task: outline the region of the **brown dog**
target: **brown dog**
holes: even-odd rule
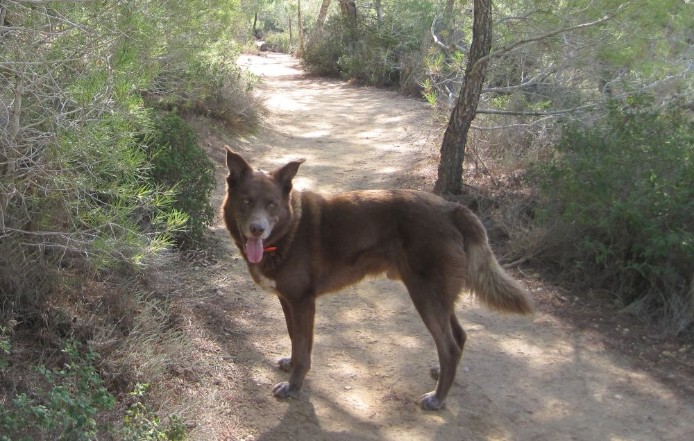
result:
[[[281,369],[291,372],[290,380],[274,386],[273,393],[278,399],[298,396],[311,363],[315,305],[317,296],[354,284],[366,276],[384,273],[390,278],[403,280],[416,308],[434,339],[438,353],[440,370],[435,390],[422,396],[419,402],[424,409],[441,409],[454,379],[466,336],[454,313],[454,306],[461,290],[468,289],[488,306],[499,311],[526,314],[533,310],[524,290],[498,264],[488,244],[486,232],[479,219],[466,207],[423,192],[400,190],[364,191],[340,193],[328,199],[311,192],[292,192],[292,181],[302,161],[294,161],[269,173],[254,171],[242,157],[227,148],[227,193],[221,210],[228,231],[246,260],[254,282],[278,295],[284,313],[292,348],[291,358],[278,361]]]

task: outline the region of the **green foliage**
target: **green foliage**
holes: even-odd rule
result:
[[[566,244],[559,257],[565,267],[591,283],[598,283],[616,292],[622,303],[635,311],[660,318],[678,333],[694,320],[692,265],[694,261],[694,168],[692,163],[694,151],[694,124],[677,108],[654,107],[652,97],[640,95],[631,97],[623,102],[611,101],[606,115],[590,125],[567,123],[557,149],[558,156],[549,164],[540,167],[539,175],[546,204],[539,213],[539,222],[546,225],[557,222],[565,239],[553,238]]]
[[[171,207],[187,216],[186,229],[175,234],[177,241],[184,245],[191,245],[200,240],[206,227],[213,221],[214,211],[209,202],[211,193],[215,185],[214,174],[214,166],[203,150],[199,147],[195,132],[182,118],[173,113],[156,116],[151,134],[145,139],[144,148],[152,166],[150,173],[157,186],[172,189],[176,197]]]
[[[124,418],[124,423],[120,433],[122,441],[168,441],[182,441],[186,439],[186,427],[177,416],[173,416],[169,417],[169,422],[165,425],[162,424],[158,416],[144,402],[144,397],[149,385],[138,383],[130,394],[135,400],[129,407]]]
[[[399,5],[402,9],[383,16],[381,22],[373,15],[359,15],[355,26],[348,19],[335,14],[329,17],[320,33],[313,35],[306,46],[303,59],[304,65],[308,71],[317,74],[339,76],[350,79],[355,79],[368,84],[380,86],[398,86],[405,88],[409,83],[409,77],[416,69],[422,48],[426,41],[424,37],[431,20],[431,5],[426,3],[417,6],[422,15],[405,21],[401,15],[392,15],[399,11],[404,13],[405,6]]]
[[[596,54],[601,66],[608,70],[621,70],[628,68],[647,78],[654,76],[659,77],[670,75],[686,65],[688,58],[685,54],[689,49],[687,36],[691,27],[691,5],[677,0],[662,0],[658,2],[638,2],[625,4],[623,12],[617,19],[608,24],[611,38],[598,46]],[[611,2],[613,8],[624,2]],[[638,38],[648,34],[649,38]],[[599,10],[595,10],[593,14],[599,14]]]
[[[96,440],[99,429],[95,416],[100,411],[112,408],[115,403],[115,399],[102,384],[101,379],[93,366],[99,355],[90,350],[81,355],[79,351],[75,341],[67,343],[64,352],[68,360],[62,369],[37,368],[49,388],[45,390],[38,389],[30,396],[23,392],[14,398],[11,405],[0,409],[0,440],[32,439],[31,434],[39,433],[52,439],[69,440]]]
[[[189,189],[196,190],[210,180],[197,156],[185,149],[166,158],[166,150],[190,144],[190,130],[175,126],[173,134],[182,138],[157,146],[162,154],[151,158],[140,144],[155,125],[148,107],[160,97],[167,107],[196,111],[219,118],[238,127],[254,119],[256,104],[250,97],[250,85],[234,63],[238,53],[233,39],[238,28],[238,0],[190,1],[186,2],[135,0],[126,2],[2,2],[0,9],[4,24],[0,37],[0,258],[0,315],[18,320],[28,338],[41,325],[41,342],[60,340],[80,326],[80,335],[110,331],[86,327],[118,323],[117,338],[128,334],[146,308],[132,308],[140,287],[138,276],[150,259],[173,242],[172,237],[185,227],[189,217],[174,206]],[[54,381],[39,392],[28,390],[11,408],[20,413],[4,414],[19,432],[21,424],[63,426],[62,430],[92,433],[95,408],[99,410],[99,387],[86,364],[71,361],[68,369],[44,371],[46,382]],[[191,210],[197,217],[187,226],[194,231],[211,216],[210,209]],[[62,330],[52,328],[56,305],[69,310],[71,320],[60,319]],[[189,164],[190,175],[173,176],[166,161]],[[9,341],[0,336],[0,353],[3,365]],[[154,170],[162,171],[168,181],[155,183]],[[208,194],[197,193],[198,205],[206,203]],[[119,308],[108,304],[118,297]],[[89,319],[81,315],[87,304]],[[120,289],[103,293],[116,284]],[[117,359],[114,364],[132,362]]]
[[[127,16],[127,25],[132,31],[128,43],[128,49],[122,53],[140,70],[133,77],[140,80],[131,91],[139,93],[149,105],[165,109],[177,109],[183,112],[192,112],[219,119],[237,128],[254,126],[257,122],[259,105],[250,93],[253,78],[245,74],[236,64],[240,46],[235,39],[242,28],[242,19],[236,0],[214,0],[201,3],[195,1],[179,2],[173,1],[151,2],[141,1],[125,6],[132,11]]]
[[[48,368],[42,365],[35,368],[44,382],[27,393],[19,393],[12,399],[10,404],[0,408],[0,441],[35,439],[38,434],[43,439],[74,440],[98,440],[106,432],[116,435],[116,439],[131,440],[181,441],[186,439],[186,427],[176,415],[169,417],[166,425],[161,424],[158,416],[143,402],[148,385],[138,383],[130,394],[134,401],[125,412],[122,427],[117,430],[100,420],[100,413],[111,410],[116,402],[115,398],[104,386],[101,378],[95,367],[100,355],[90,349],[83,352],[79,350],[79,344],[73,340],[68,340],[63,351],[67,360],[61,368]],[[9,355],[9,342],[3,340],[0,348]],[[0,372],[5,367],[0,364]]]
[[[33,66],[31,70],[11,72],[0,57],[0,82],[9,86],[0,92],[0,101],[6,103],[11,93],[21,97],[21,105],[15,100],[18,130],[10,137],[0,138],[0,187],[2,214],[0,237],[0,296],[5,307],[20,315],[40,306],[43,301],[61,290],[64,282],[63,269],[90,276],[126,269],[130,272],[169,244],[170,231],[180,228],[181,218],[170,210],[172,192],[158,192],[148,184],[147,159],[137,146],[138,135],[146,130],[149,116],[136,89],[149,81],[155,68],[140,57],[152,55],[145,48],[134,49],[145,24],[124,8],[108,9],[109,16],[103,15],[100,5],[65,3],[48,12],[44,7],[26,8],[13,4],[6,8],[7,18],[13,21],[14,30],[3,34],[3,46],[19,63]],[[21,36],[39,36],[33,29],[53,26],[54,12],[64,17],[53,38],[29,42]],[[123,30],[113,30],[112,26],[123,25]]]
[[[425,99],[431,107],[436,107],[437,103],[439,102],[437,93],[433,88],[432,82],[428,79],[425,79],[422,83],[422,94]]]
[[[240,69],[236,63],[238,52],[228,48],[236,46],[227,42],[227,47],[221,42],[214,42],[203,48],[197,48],[193,57],[187,56],[167,61],[149,89],[143,91],[146,101],[156,107],[164,109],[177,109],[181,112],[191,112],[217,119],[233,127],[247,130],[256,126],[262,105],[251,94],[255,78]]]
[[[72,235],[89,239],[91,258],[89,264],[96,269],[104,269],[121,263],[140,264],[148,257],[158,252],[169,244],[171,235],[182,227],[182,220],[172,209],[173,195],[171,191],[159,191],[148,183],[150,166],[145,155],[138,149],[132,130],[146,121],[127,121],[118,114],[112,116],[104,115],[100,120],[85,125],[71,132],[62,133],[60,145],[51,154],[52,162],[58,167],[55,175],[47,184],[55,196],[61,199],[65,212],[59,215],[71,219]],[[46,229],[54,228],[56,211],[37,208],[36,216]],[[39,199],[42,204],[47,201]]]
[[[284,32],[270,32],[265,35],[264,40],[268,46],[269,50],[276,52],[285,53],[291,53],[291,43],[289,39],[289,35]]]
[[[11,345],[9,340],[6,334],[6,329],[0,325],[0,373],[8,364],[5,358],[10,355]]]
[[[338,60],[345,49],[346,43],[345,41],[348,30],[346,20],[334,15],[329,17],[322,30],[318,33],[312,35],[305,48],[302,61],[305,68],[308,72],[319,75],[330,76],[340,76],[340,70]]]

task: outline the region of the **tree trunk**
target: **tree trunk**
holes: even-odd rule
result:
[[[325,19],[328,15],[328,8],[330,8],[330,0],[323,0],[323,1],[320,6],[320,10],[318,12],[318,17],[316,20],[316,27],[320,29],[323,29],[323,24],[325,23]]]
[[[350,24],[356,25],[357,11],[356,4],[354,0],[339,0],[340,8],[343,16],[349,20]]]
[[[7,9],[6,5],[3,3],[4,4],[0,4],[0,41],[1,43],[5,33],[4,29],[6,13]]]
[[[298,35],[299,45],[298,52],[297,56],[299,57],[303,56],[304,50],[303,28],[302,23],[301,0],[298,0],[297,10],[298,22]]]
[[[451,31],[451,24],[453,20],[453,14],[454,0],[447,0],[443,15],[443,25],[444,29],[449,32]],[[450,34],[448,37],[450,38]]]
[[[463,86],[449,120],[441,146],[441,155],[434,192],[438,194],[460,194],[462,190],[462,172],[468,131],[474,118],[482,89],[485,74],[491,48],[491,14],[491,0],[474,0],[474,17],[472,42],[466,68]]]
[[[289,41],[289,45],[290,47],[293,40],[292,23],[291,11],[290,9],[288,13],[289,18],[288,19]]]
[[[316,20],[316,24],[310,33],[307,44],[310,47],[312,43],[316,38],[320,38],[321,31],[324,25],[324,24],[330,4],[330,0],[322,0],[321,6]]]
[[[374,7],[376,11],[377,19],[378,23],[381,24],[383,20],[383,16],[382,5],[381,0],[375,0],[374,3]]]

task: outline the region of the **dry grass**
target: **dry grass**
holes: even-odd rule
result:
[[[162,422],[166,421],[165,416],[175,414],[185,421],[190,410],[184,402],[171,402],[172,396],[168,382],[174,372],[190,371],[193,361],[189,354],[190,343],[180,331],[181,317],[164,296],[151,294],[144,280],[154,276],[150,272],[137,278],[113,276],[104,282],[65,271],[61,278],[63,289],[36,305],[33,314],[23,314],[19,319],[6,312],[0,319],[0,323],[11,346],[7,367],[0,372],[0,403],[7,403],[21,392],[41,400],[41,390],[46,390],[47,385],[44,378],[36,371],[35,366],[45,366],[50,369],[62,369],[67,360],[62,350],[66,340],[71,339],[90,347],[99,354],[95,367],[108,390],[118,398],[118,406],[95,416],[98,422],[111,424],[117,429],[123,421],[124,410],[133,402],[128,395],[138,382],[150,385],[145,401],[158,404],[152,407],[162,416]]]

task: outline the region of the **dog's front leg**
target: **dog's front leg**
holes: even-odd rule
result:
[[[292,316],[291,308],[288,302],[281,297],[279,297],[280,302],[282,307],[285,318],[288,333],[290,341],[293,341]],[[289,357],[282,357],[278,362],[278,367],[282,370],[286,372],[291,372],[292,368],[292,359]]]
[[[299,300],[281,300],[291,341],[292,351],[289,367],[291,367],[291,375],[289,381],[277,384],[273,389],[274,396],[278,398],[292,398],[297,397],[302,388],[305,377],[311,366],[311,356],[313,340],[313,334],[315,311],[315,300],[312,296]],[[287,363],[280,360],[280,367],[284,369]]]

